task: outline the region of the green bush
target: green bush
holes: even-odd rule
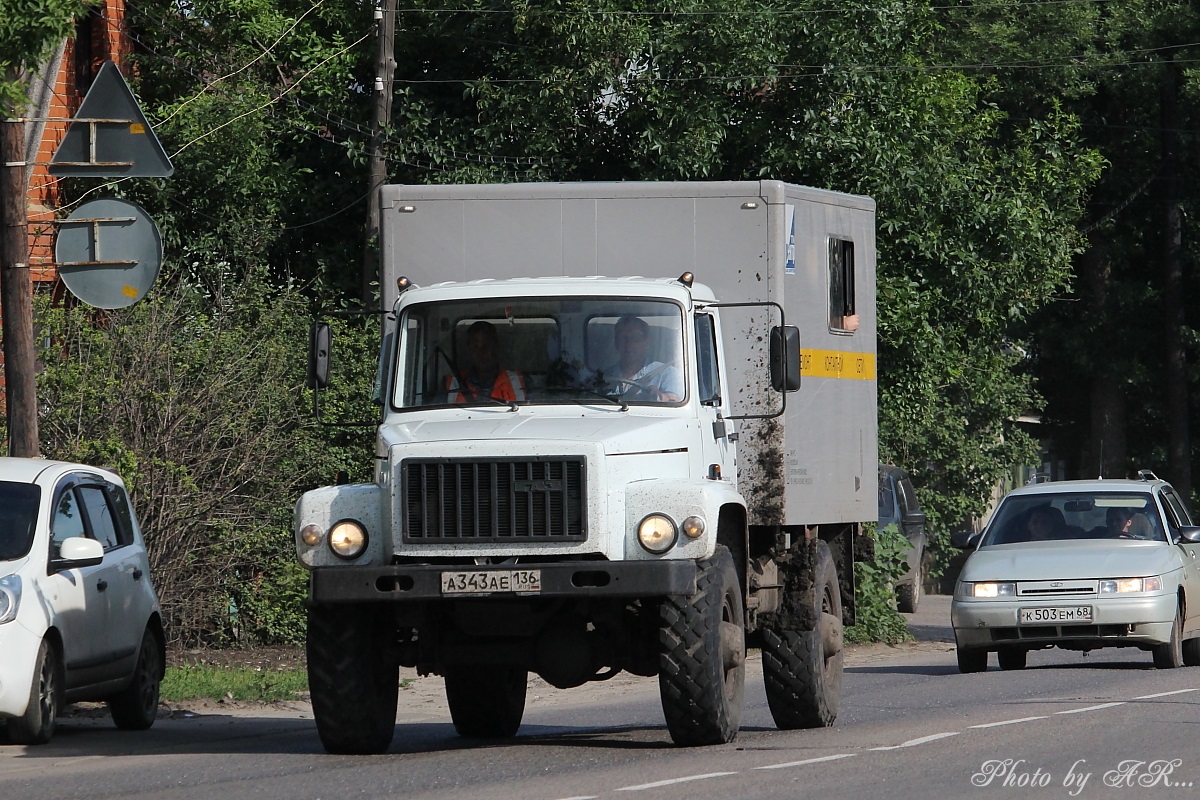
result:
[[[899,531],[896,525],[892,524],[871,533],[874,549],[873,560],[855,562],[856,624],[846,629],[845,636],[847,642],[854,643],[880,642],[895,643],[912,639],[905,620],[896,609],[895,583],[907,570],[908,541]]]

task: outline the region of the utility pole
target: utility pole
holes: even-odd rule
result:
[[[392,83],[395,66],[394,52],[396,0],[378,0],[375,15],[377,26],[377,51],[374,90],[375,99],[372,126],[371,149],[368,168],[368,207],[364,259],[361,282],[361,296],[365,307],[372,301],[372,283],[378,281],[380,216],[379,188],[387,181],[387,166],[383,145],[392,114]]]
[[[0,122],[0,322],[2,326],[8,445],[8,455],[22,457],[39,456],[35,361],[33,338],[32,286],[28,264],[27,203],[24,121],[4,120]]]

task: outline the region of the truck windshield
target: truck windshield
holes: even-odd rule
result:
[[[13,560],[25,556],[31,547],[37,519],[40,490],[36,485],[18,482],[0,481],[0,561]]]
[[[683,311],[673,302],[622,297],[564,298],[511,297],[422,303],[409,306],[400,318],[393,403],[397,409],[454,405],[598,403],[628,405],[680,405],[687,397],[683,353]]]

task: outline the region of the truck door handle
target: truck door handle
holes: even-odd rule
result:
[[[132,578],[136,581],[140,580],[143,574],[143,572],[139,569],[134,569],[132,573]]]
[[[97,589],[102,592],[106,590],[108,585],[107,581],[103,580],[99,580],[97,583]]]

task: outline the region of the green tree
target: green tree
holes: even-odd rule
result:
[[[21,111],[26,100],[25,89],[26,72],[38,66],[49,54],[52,49],[63,42],[71,33],[74,19],[94,3],[87,0],[3,0],[0,4],[0,108],[6,115]]]

